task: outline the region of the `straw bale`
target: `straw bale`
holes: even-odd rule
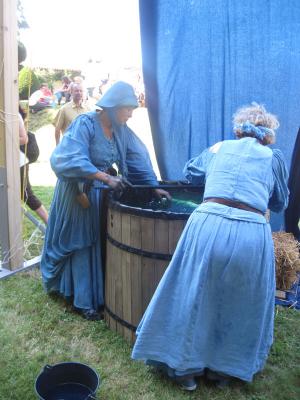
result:
[[[299,242],[294,238],[293,234],[280,231],[278,232],[273,232],[272,236],[273,236],[275,256],[276,272],[276,288],[280,290],[287,290],[291,289],[292,285],[297,281],[300,270]]]

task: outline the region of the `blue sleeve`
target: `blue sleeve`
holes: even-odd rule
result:
[[[91,140],[95,134],[95,130],[93,122],[88,115],[79,115],[71,124],[63,136],[63,138],[52,154],[50,160],[51,166],[58,178],[72,179],[76,178],[80,180],[88,175],[96,173],[98,170],[92,163],[90,159],[90,153],[89,149]]]
[[[275,212],[279,212],[287,208],[289,196],[288,181],[288,171],[284,159],[282,152],[278,149],[274,149],[273,152],[272,166],[274,182],[274,187],[270,197],[269,202],[268,208]]]
[[[134,184],[138,184],[157,185],[157,178],[154,172],[149,153],[144,143],[139,139],[135,133],[128,128],[128,137],[126,157],[126,163],[128,174],[127,176],[129,181]]]
[[[214,156],[214,153],[210,152],[209,149],[205,149],[200,155],[192,159],[187,162],[184,168],[183,173],[186,179],[192,184],[197,185],[204,186],[208,164]]]

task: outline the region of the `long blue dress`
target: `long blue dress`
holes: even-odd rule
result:
[[[140,140],[126,125],[118,128],[117,132],[110,141],[104,134],[99,119],[99,114],[95,111],[80,116],[72,123],[63,137],[62,141],[51,156],[51,165],[57,176],[58,180],[52,201],[41,262],[41,269],[44,286],[47,291],[58,291],[66,297],[74,296],[74,305],[81,309],[97,309],[104,304],[103,285],[103,269],[101,260],[100,213],[103,184],[98,181],[89,181],[84,178],[99,171],[105,171],[116,162],[122,173],[130,179],[132,183],[157,184],[157,180],[153,171],[149,155],[145,146]],[[77,201],[78,184],[87,182],[92,183],[88,196],[91,206],[85,210]]]
[[[183,232],[171,261],[137,329],[137,338],[131,358],[144,360],[149,364],[164,367],[169,376],[201,375],[205,368],[250,382],[254,374],[263,368],[273,339],[273,325],[275,284],[273,243],[269,224],[261,214],[208,202],[200,205],[191,215]],[[205,184],[204,197],[220,197],[243,202],[263,212],[268,208],[277,212],[286,207],[288,199],[287,170],[280,151],[263,146],[255,139],[247,137],[239,140],[224,141],[216,154],[206,150],[199,156],[188,163],[185,168],[185,175],[194,184]]]

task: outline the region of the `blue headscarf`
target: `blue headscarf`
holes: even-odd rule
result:
[[[112,124],[112,128],[119,151],[121,159],[120,160],[120,169],[123,176],[126,177],[128,176],[128,172],[126,164],[126,131],[128,128],[126,124],[120,124],[117,119],[116,113],[118,108],[125,107],[138,107],[137,97],[136,96],[133,87],[129,84],[122,81],[118,81],[109,88],[96,104],[96,105],[100,107],[106,111]]]
[[[274,130],[263,126],[256,126],[251,123],[247,121],[241,124],[235,124],[233,129],[241,131],[243,133],[251,133],[255,136],[254,137],[261,141],[267,136],[275,136],[275,134]]]
[[[118,81],[109,88],[96,104],[98,106],[104,109],[117,107],[118,108],[127,106],[136,108],[138,105],[137,99],[132,86],[127,83],[122,81]]]

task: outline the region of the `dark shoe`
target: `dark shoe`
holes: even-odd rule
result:
[[[88,309],[78,308],[74,306],[73,307],[73,311],[74,311],[82,316],[83,318],[88,320],[89,321],[101,321],[104,317],[103,311],[100,311],[98,312],[92,308]]]
[[[197,389],[197,384],[194,378],[190,378],[178,377],[176,379],[176,383],[184,390],[189,391],[193,391]]]
[[[227,387],[230,383],[232,380],[232,378],[230,376],[212,371],[208,370],[206,374],[206,378],[215,382],[217,388],[223,389]]]
[[[50,298],[54,300],[61,298],[61,294],[57,291],[52,291],[47,293]]]
[[[229,385],[231,381],[230,379],[225,379],[223,378],[217,381],[216,382],[216,387],[220,389],[224,389],[229,386]]]
[[[104,318],[103,313],[100,313],[93,309],[87,309],[89,310],[82,309],[84,310],[80,310],[80,314],[87,320],[93,321],[102,320]]]

